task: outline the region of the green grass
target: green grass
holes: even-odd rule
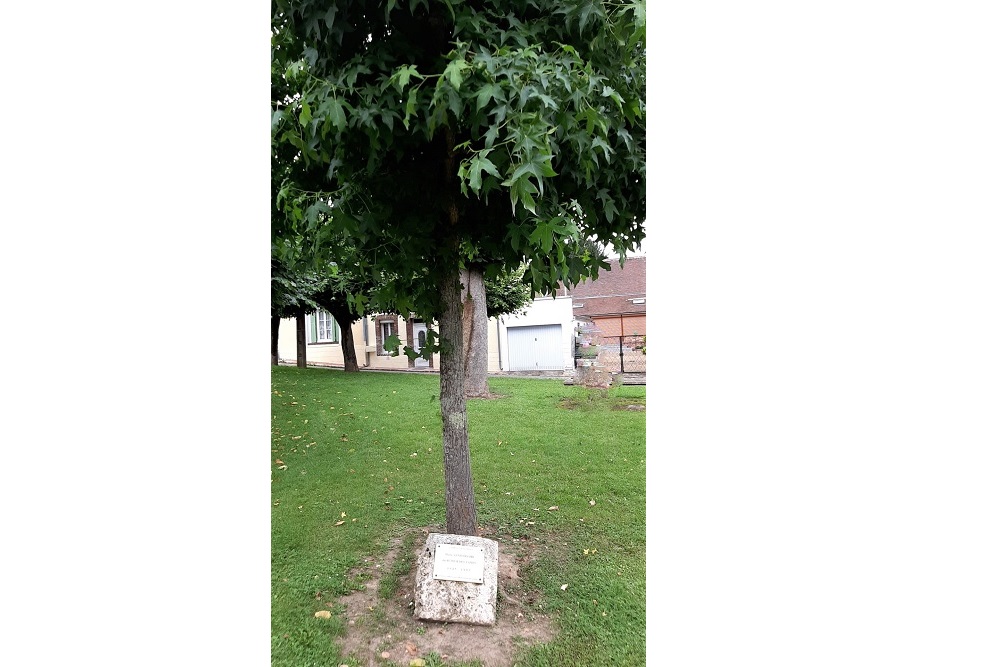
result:
[[[502,536],[538,538],[539,556],[521,575],[527,585],[541,592],[540,611],[552,616],[559,631],[553,643],[528,649],[518,660],[520,667],[645,664],[645,413],[624,407],[645,404],[645,386],[621,386],[602,391],[563,385],[561,380],[490,378],[490,389],[504,398],[468,401],[471,458],[479,524]],[[350,574],[367,557],[381,554],[408,528],[445,523],[439,380],[435,374],[363,373],[275,366],[272,372],[272,660],[273,667],[305,667],[341,664],[337,640],[346,629],[336,599],[364,584]],[[390,594],[404,564],[383,584],[382,597]],[[334,612],[329,621],[313,617],[322,608]]]

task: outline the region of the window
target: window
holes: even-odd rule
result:
[[[377,355],[382,356],[390,356],[390,353],[384,349],[385,341],[391,336],[397,334],[397,324],[395,319],[387,320],[378,321],[377,338]]]
[[[321,310],[309,315],[308,340],[309,343],[340,343],[340,332],[339,327],[330,313],[324,310]]]

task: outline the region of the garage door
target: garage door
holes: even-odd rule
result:
[[[550,325],[511,327],[507,328],[510,371],[549,370],[564,370],[561,324]]]

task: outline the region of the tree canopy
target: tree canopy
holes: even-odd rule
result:
[[[621,256],[643,241],[645,216],[645,3],[590,0],[408,0],[403,2],[274,0],[272,20],[272,146],[276,162],[275,203],[289,226],[309,235],[319,247],[347,236],[357,251],[355,270],[372,276],[377,288],[354,297],[358,313],[371,301],[376,308],[439,320],[441,328],[441,390],[449,532],[469,533],[475,529],[462,379],[461,272],[472,270],[490,280],[525,262],[532,291],[547,292],[598,274],[603,259],[578,250],[586,239],[608,244]]]
[[[370,249],[365,268],[391,274],[380,295],[399,310],[434,316],[439,309],[433,277],[439,267],[449,273],[456,251],[490,258],[485,278],[495,278],[502,266],[516,267],[527,257],[531,284],[538,292],[598,275],[599,262],[566,252],[570,244],[594,236],[623,254],[642,241],[645,203],[645,3],[421,0],[405,2],[274,0],[274,74],[292,94],[276,102],[272,118],[276,148],[294,147],[298,160],[326,174],[325,188],[286,179],[275,196],[299,225],[329,234],[348,233]]]

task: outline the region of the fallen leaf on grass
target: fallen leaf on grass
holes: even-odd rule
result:
[[[563,584],[560,588],[565,591],[568,587],[568,584]]]
[[[557,506],[552,506],[548,508],[548,511],[556,511],[560,508]]]
[[[340,520],[335,523],[334,526],[339,526],[344,524],[345,522],[344,520]]]
[[[405,649],[408,654],[413,655],[417,655],[418,651],[416,645],[408,641],[405,645]]]
[[[329,619],[332,617],[331,612],[327,610],[321,610],[314,613],[314,617],[318,618]]]
[[[346,516],[347,516],[345,512],[341,512],[341,518],[346,518]]]
[[[426,667],[426,662],[422,659],[418,658],[410,659],[409,666],[412,667]]]
[[[592,506],[596,505],[596,501],[594,500],[590,500],[589,503]]]
[[[279,459],[277,459],[276,458],[275,463],[279,465],[283,464],[283,461]]]

